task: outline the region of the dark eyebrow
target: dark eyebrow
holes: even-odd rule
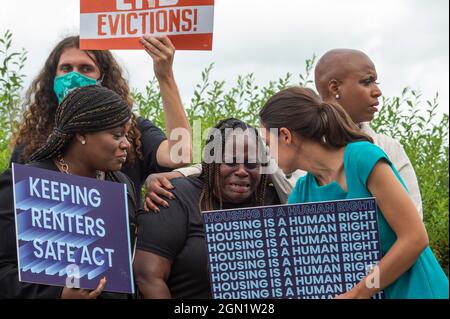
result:
[[[89,64],[82,64],[78,67],[82,68],[95,69],[95,65]]]
[[[377,77],[376,75],[372,74],[367,74],[361,77],[361,81],[371,80],[375,80]]]

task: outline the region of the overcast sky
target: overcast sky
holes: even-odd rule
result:
[[[214,45],[213,52],[195,52],[177,51],[174,69],[184,103],[188,104],[195,85],[201,80],[201,71],[211,63],[216,64],[211,78],[234,83],[239,74],[254,73],[258,83],[265,84],[282,76],[288,72],[296,74],[304,70],[304,60],[315,54],[319,56],[333,48],[351,48],[363,50],[371,57],[376,66],[384,96],[398,95],[404,86],[422,90],[424,99],[432,99],[438,90],[440,97],[440,111],[448,114],[449,98],[449,0],[443,0],[293,0],[216,0]],[[28,61],[25,69],[27,86],[37,74],[53,46],[65,36],[79,33],[79,0],[23,0],[19,1],[3,1],[0,13],[0,34],[9,29],[13,32],[14,47],[18,49],[25,47],[28,52]],[[153,76],[151,60],[143,51],[114,51],[116,56],[126,70],[131,87],[141,90]]]

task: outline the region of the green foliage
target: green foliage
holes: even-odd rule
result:
[[[392,136],[402,143],[416,171],[422,195],[425,221],[429,235],[431,247],[448,275],[449,251],[448,246],[449,222],[448,218],[449,174],[448,166],[449,158],[449,119],[447,114],[440,117],[436,114],[438,103],[438,96],[423,105],[420,92],[405,88],[399,97],[383,98],[383,107],[379,115],[371,124],[377,132]],[[206,129],[214,126],[218,120],[230,117],[237,118],[257,126],[259,110],[275,92],[292,85],[313,86],[311,75],[316,58],[306,60],[304,73],[299,75],[297,81],[293,80],[293,75],[288,73],[286,76],[262,86],[257,84],[254,73],[238,77],[236,83],[230,88],[226,88],[225,82],[211,79],[213,65],[208,66],[202,73],[202,81],[196,86],[190,104],[186,108],[187,115],[195,133],[204,136]],[[12,129],[16,126],[21,114],[19,93],[23,88],[23,69],[26,58],[26,51],[16,52],[12,50],[12,35],[8,30],[0,39],[0,127],[0,171],[7,167],[10,154],[9,145]],[[144,92],[134,91],[135,111],[145,118],[149,118],[159,127],[164,128],[164,115],[157,82],[154,78],[146,87]],[[204,142],[200,145],[194,145],[194,152],[200,153]],[[194,155],[194,159],[198,162],[201,157]]]
[[[300,75],[297,83],[292,83],[292,74],[288,73],[276,81],[270,81],[265,87],[255,84],[256,80],[253,73],[243,76],[239,74],[235,86],[225,90],[225,81],[211,80],[211,74],[214,65],[212,64],[202,71],[202,82],[196,85],[190,105],[186,107],[186,113],[194,133],[194,143],[201,140],[201,145],[194,145],[194,162],[200,162],[205,139],[199,139],[195,136],[205,137],[208,129],[212,127],[221,119],[232,117],[242,120],[254,126],[258,125],[258,115],[261,108],[270,97],[280,90],[292,85],[300,85],[307,86],[313,84],[311,77],[312,68],[315,63],[316,57],[306,60],[305,73]],[[145,93],[133,92],[136,111],[142,116],[150,119],[158,126],[162,128],[165,126],[161,99],[157,85],[157,81],[154,79],[146,85]]]
[[[383,98],[383,107],[378,117],[372,122],[372,126],[376,131],[393,137],[400,141],[409,157],[417,175],[423,202],[424,219],[430,239],[430,245],[434,253],[441,263],[447,274],[449,269],[449,249],[448,245],[449,223],[449,164],[449,116],[445,114],[439,119],[436,113],[438,105],[438,95],[431,101],[422,102],[420,92],[405,87],[400,97]]]
[[[162,128],[165,126],[164,121],[164,115],[162,105],[162,101],[156,79],[155,78],[147,84],[144,92],[138,92],[134,90],[132,94],[134,101],[134,111],[138,114],[144,118],[151,119],[153,123],[157,126]]]
[[[0,39],[0,55],[1,59],[0,68],[0,150],[0,171],[3,171],[7,166],[9,161],[10,153],[9,145],[11,137],[11,133],[18,124],[20,119],[21,111],[20,103],[21,103],[20,93],[23,88],[23,80],[25,76],[22,72],[26,59],[26,52],[23,48],[21,52],[11,51],[12,47],[12,33],[8,30]]]
[[[424,218],[430,238],[430,245],[445,271],[448,275],[449,255],[448,244],[449,224],[448,217],[449,173],[448,169],[449,155],[448,139],[449,127],[448,115],[444,115],[439,119],[436,113],[438,105],[438,95],[431,101],[426,101],[426,107],[422,106],[420,93],[405,87],[400,97],[383,98],[383,106],[379,115],[371,124],[376,131],[393,137],[401,142],[412,163],[417,175],[422,196],[423,204]],[[254,74],[239,76],[234,86],[226,90],[224,81],[211,80],[212,64],[202,72],[202,82],[197,85],[190,103],[186,108],[187,115],[194,132],[200,131],[203,137],[206,130],[216,124],[218,120],[229,117],[234,117],[257,126],[259,110],[270,97],[278,91],[289,86],[298,85],[312,87],[311,73],[315,61],[314,57],[306,61],[304,73],[299,75],[299,82],[292,81],[292,74],[288,74],[277,81],[272,81],[264,86],[256,86]],[[153,80],[146,89],[145,99],[139,92],[135,96],[140,114],[154,120],[160,127],[164,127],[162,106],[157,85],[157,81]],[[204,147],[204,139],[201,145],[194,146],[194,161],[199,162],[201,158],[198,153]]]

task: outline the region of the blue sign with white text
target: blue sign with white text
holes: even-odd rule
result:
[[[122,184],[60,173],[28,166],[13,164],[13,177],[19,276],[19,281],[73,288],[94,289],[98,286],[100,279],[106,277],[107,281],[104,291],[127,293],[134,293],[133,275],[131,265],[131,254],[126,186]]]
[[[272,206],[205,212],[203,216],[208,253],[209,272],[213,298],[218,299],[318,299],[333,298],[350,290],[363,279],[370,289],[379,287],[379,272],[376,266],[381,258],[376,202],[374,198]],[[373,298],[384,298],[381,292]]]

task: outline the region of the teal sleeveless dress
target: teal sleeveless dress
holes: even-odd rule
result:
[[[314,176],[309,173],[299,179],[288,200],[289,204],[309,202],[362,198],[373,197],[367,188],[367,181],[371,172],[379,160],[383,160],[388,163],[401,183],[406,187],[398,173],[386,154],[377,146],[368,142],[355,142],[347,145],[344,154],[344,167],[348,189],[346,193],[336,181],[323,186],[319,186]],[[389,299],[449,299],[449,281],[429,247],[427,247],[421,254],[413,266],[394,282],[384,289],[385,297]],[[378,207],[378,217],[382,256],[384,256],[396,240],[396,235],[385,219],[380,209]]]

